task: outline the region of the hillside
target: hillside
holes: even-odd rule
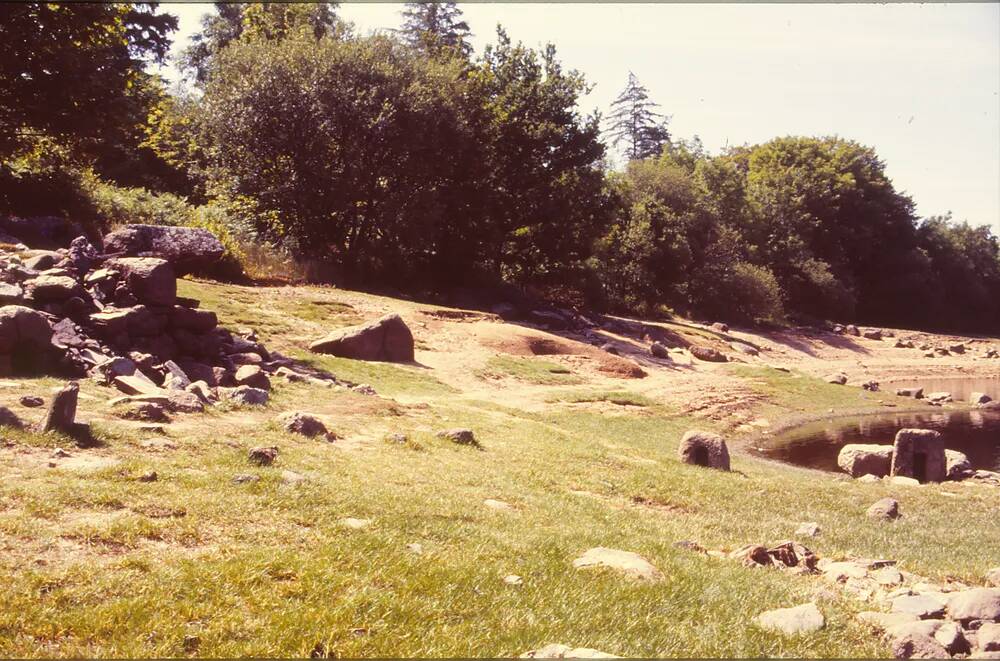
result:
[[[753,543],[769,547],[793,538],[828,560],[894,559],[908,586],[927,581],[941,591],[985,584],[985,575],[1000,556],[1000,489],[961,482],[916,486],[863,482],[759,459],[745,451],[760,437],[794,420],[918,404],[893,394],[888,383],[932,375],[1000,375],[1000,361],[983,358],[997,338],[952,338],[896,330],[894,336],[939,347],[963,340],[968,351],[928,359],[919,348],[812,329],[722,331],[682,320],[660,323],[594,317],[593,327],[555,331],[482,312],[439,307],[327,287],[245,287],[185,278],[178,283],[178,295],[198,300],[232,331],[251,328],[266,347],[362,388],[271,377],[271,398],[265,406],[216,405],[201,413],[172,413],[170,421],[154,425],[121,419],[107,403],[117,391],[82,379],[77,419],[91,423],[95,444],[83,448],[67,436],[3,428],[0,443],[0,599],[0,656],[515,656],[555,643],[625,656],[886,656],[890,647],[857,613],[886,608],[882,600],[896,585],[843,583],[829,573],[750,567],[725,555]],[[309,353],[307,344],[333,330],[388,314],[398,312],[415,336],[413,364],[366,362]],[[687,429],[717,431],[729,441],[731,473],[679,463],[678,442]],[[663,575],[657,580],[635,580],[611,570],[576,570],[572,562],[594,546],[639,553]],[[816,601],[826,625],[814,633],[783,637],[752,622],[760,612]],[[0,404],[32,424],[45,412],[19,403],[26,394],[48,398],[60,379],[6,377],[0,381]],[[285,431],[276,418],[288,410],[314,414],[337,438],[310,438]],[[905,516],[888,523],[864,516],[870,504],[888,495],[898,500]],[[730,362],[704,362],[691,357],[692,343],[725,352]],[[250,448],[276,446],[278,459],[267,467],[248,462]],[[477,444],[458,444],[437,434],[456,427],[472,430]],[[814,538],[795,537],[803,522],[817,522],[823,532]],[[644,335],[664,343],[667,358],[653,358]],[[828,384],[824,377],[842,370],[846,386]],[[860,383],[880,380],[885,391],[867,392]],[[758,349],[758,356],[733,349],[737,341]]]

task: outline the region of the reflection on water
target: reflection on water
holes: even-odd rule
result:
[[[760,452],[764,456],[798,465],[838,472],[837,457],[840,449],[844,444],[855,443],[892,444],[897,430],[904,428],[934,429],[942,433],[947,448],[961,451],[967,455],[974,468],[1000,471],[1000,412],[976,410],[954,411],[931,409],[926,412],[912,413],[890,413],[831,419],[801,426],[768,440]],[[940,379],[935,381],[886,384],[886,390],[909,386],[923,387],[926,392],[944,391],[951,392],[956,400],[967,400],[971,392],[984,392],[996,399],[1000,399],[1000,379]]]

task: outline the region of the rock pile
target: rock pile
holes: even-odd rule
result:
[[[224,400],[257,404],[266,403],[272,373],[294,380],[336,381],[320,372],[292,368],[293,361],[268,351],[250,330],[236,334],[218,326],[216,313],[200,309],[198,301],[177,296],[177,267],[185,271],[210,264],[222,255],[222,246],[208,231],[177,227],[129,226],[108,236],[101,250],[80,235],[67,248],[50,251],[27,250],[22,246],[0,250],[0,375],[49,373],[78,377],[87,376],[121,391],[133,401],[144,401],[180,411],[200,411],[204,405]]]

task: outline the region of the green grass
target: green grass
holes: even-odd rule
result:
[[[548,395],[555,402],[618,402],[622,415],[606,415],[592,408],[556,406],[530,411],[457,395],[428,369],[315,357],[342,378],[370,382],[379,392],[419,397],[420,403],[395,402],[310,385],[277,383],[269,408],[180,417],[166,437],[177,449],[149,448],[128,424],[104,420],[97,426],[102,448],[78,450],[66,438],[0,430],[0,507],[0,657],[307,656],[315,650],[342,657],[435,656],[514,656],[556,641],[626,656],[819,657],[888,656],[888,648],[853,616],[871,606],[847,598],[821,603],[827,628],[803,637],[782,637],[759,630],[751,621],[760,611],[808,602],[823,579],[744,567],[673,547],[683,539],[717,550],[788,539],[801,521],[818,521],[824,532],[806,544],[822,557],[885,557],[898,560],[902,568],[940,581],[950,576],[976,585],[1000,550],[999,490],[949,485],[914,488],[859,484],[734,453],[731,474],[684,465],[676,460],[678,439],[689,428],[719,429],[720,423],[688,417],[624,389],[567,388]],[[733,373],[758,388],[774,411],[854,406],[861,391],[773,370],[733,367]],[[575,572],[571,561],[593,545],[641,552],[667,576],[661,583],[640,584],[606,571]],[[322,414],[344,440],[331,443],[287,435],[270,418],[292,408]],[[47,458],[56,445],[76,456],[112,457],[119,463],[90,470],[48,468]],[[545,361],[510,359],[500,372],[515,378],[576,379],[575,375],[548,372]],[[899,499],[904,516],[893,524],[878,523],[863,516],[868,505],[887,494]],[[457,445],[435,436],[437,429],[471,427],[482,448]],[[248,464],[247,450],[260,444],[279,447],[279,461],[269,468]],[[345,517],[372,519],[369,528],[352,531],[339,523]],[[498,512],[481,505],[487,497],[509,502],[514,511]],[[24,382],[18,393],[55,385],[55,381]],[[230,289],[198,283],[199,291],[220,297]],[[282,481],[286,469],[307,478],[297,485]],[[231,479],[241,473],[259,476],[258,482],[235,484]],[[520,587],[503,584],[507,573],[524,577]],[[406,444],[386,441],[392,433],[407,434]],[[160,475],[156,482],[137,481],[148,470]],[[280,323],[295,326],[300,319],[290,312]],[[96,386],[84,382],[84,393],[100,394]],[[420,556],[406,548],[415,542],[424,548]],[[294,296],[278,308],[294,310]],[[83,399],[84,413],[96,405]]]
[[[489,359],[486,366],[475,373],[481,378],[486,379],[510,377],[527,383],[539,385],[567,385],[583,383],[583,379],[573,373],[569,368],[557,363],[533,357],[518,357],[499,355]]]

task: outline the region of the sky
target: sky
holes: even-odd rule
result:
[[[495,39],[496,25],[502,24],[512,39],[536,47],[552,42],[564,67],[580,70],[594,89],[580,101],[581,111],[606,111],[632,71],[668,117],[674,138],[698,136],[713,154],[727,145],[754,144],[784,135],[841,136],[875,148],[896,188],[912,196],[922,217],[951,211],[956,220],[989,225],[1000,235],[1000,4],[612,4],[472,3],[459,5],[474,34],[472,41],[477,53]],[[401,4],[343,2],[337,12],[364,33],[399,27]],[[173,52],[182,49],[211,4],[163,4],[162,9],[181,18]]]

